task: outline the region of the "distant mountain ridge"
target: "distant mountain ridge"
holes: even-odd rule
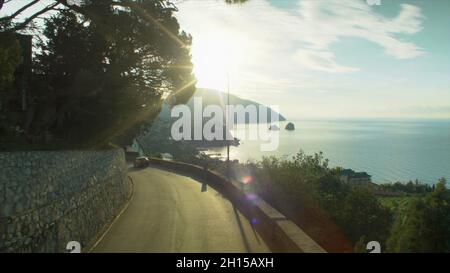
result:
[[[210,105],[217,105],[223,108],[227,103],[227,94],[219,91],[210,89],[198,88],[186,105],[193,111],[194,109],[194,98],[202,98],[203,103],[203,107]],[[250,105],[254,105],[258,109],[263,105],[257,102],[250,100],[241,98],[235,95],[230,94],[229,99],[229,104],[234,106],[239,105],[246,107]],[[267,117],[267,121],[274,121],[277,115],[279,121],[284,121],[286,120],[284,116],[270,108],[266,106],[268,114]],[[249,124],[251,119],[246,114],[244,123]],[[257,123],[260,123],[259,113],[257,109]],[[237,116],[235,116],[234,120],[236,124],[238,123]],[[273,119],[271,115],[275,115]],[[243,114],[242,112],[237,114]]]
[[[149,130],[138,138],[139,142],[146,151],[156,151],[171,152],[171,148],[174,144],[169,140],[171,137],[171,126],[176,119],[171,117],[171,107],[168,101],[162,105],[161,111]],[[227,94],[215,90],[198,88],[194,94],[186,104],[189,108],[193,118],[194,108],[194,98],[202,98],[203,110],[209,105],[218,105],[223,109],[227,102]],[[230,93],[230,105],[241,105],[245,107],[253,104],[257,110],[257,122],[259,122],[259,117],[258,108],[263,105],[254,101],[241,98]],[[183,143],[190,143],[198,147],[208,147],[212,146],[221,147],[227,145],[227,140],[215,140],[211,141],[203,140],[198,141],[190,140]],[[272,115],[278,115],[279,121],[284,121],[286,120],[282,115],[267,107],[267,117],[270,122]],[[203,118],[202,124],[196,124],[192,118],[192,129],[202,125],[210,118]],[[230,139],[231,133],[224,128],[224,139]],[[239,145],[238,140],[232,140],[229,145]],[[247,114],[245,117],[245,123],[251,123]],[[237,118],[235,115],[235,122],[237,125]]]

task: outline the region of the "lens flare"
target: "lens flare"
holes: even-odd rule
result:
[[[253,193],[248,193],[250,194],[246,194],[246,199],[250,201],[255,201],[259,198],[258,197],[257,195]]]
[[[247,184],[253,183],[252,182],[253,178],[250,176],[246,176],[242,178],[242,183]]]

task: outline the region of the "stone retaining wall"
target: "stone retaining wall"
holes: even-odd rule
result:
[[[103,151],[69,151],[35,152],[0,152],[0,252],[65,252],[67,243],[71,241],[79,241],[82,247],[87,246],[117,214],[131,194],[131,187],[127,172],[123,149]]]

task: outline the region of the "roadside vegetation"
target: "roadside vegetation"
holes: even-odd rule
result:
[[[242,177],[251,177],[248,187],[295,222],[328,251],[335,252],[366,252],[366,244],[370,241],[379,241],[383,252],[450,252],[450,192],[446,187],[446,182],[443,177],[432,187],[419,182],[402,184],[401,182],[381,186],[390,189],[406,189],[402,196],[390,197],[378,197],[371,188],[364,186],[353,186],[341,181],[339,177],[340,168],[331,168],[321,152],[310,156],[300,152],[291,159],[282,159],[274,157],[266,157],[262,161],[242,163],[230,162],[230,177],[242,181]],[[226,162],[204,156],[197,156],[186,162],[206,166],[225,175],[228,175]]]
[[[182,31],[175,17],[176,7],[168,1],[156,0],[129,1],[125,0],[106,0],[84,1],[81,7],[68,5],[66,1],[54,0],[30,17],[16,21],[21,12],[0,18],[0,150],[63,149],[97,149],[129,145],[136,136],[146,131],[160,111],[163,99],[169,96],[174,104],[186,102],[195,90],[196,81],[192,71],[190,51],[192,36]],[[169,141],[155,141],[162,151],[172,152],[176,159],[208,167],[239,180],[246,176],[251,178],[250,188],[302,227],[316,240],[329,251],[363,251],[367,241],[379,241],[386,252],[450,252],[450,193],[443,178],[433,187],[411,182],[406,184],[398,183],[383,185],[385,189],[405,194],[401,197],[378,198],[370,188],[349,185],[339,180],[339,168],[331,168],[322,153],[307,155],[301,152],[291,159],[265,158],[260,162],[232,163],[230,174],[225,162],[198,155],[191,145]],[[36,39],[33,62],[27,65],[24,61],[28,56],[19,40],[19,34],[35,35]],[[52,16],[45,19],[45,24],[33,25],[31,21],[49,11],[53,11]],[[26,89],[27,96],[22,98],[17,94]],[[225,0],[229,3],[245,2],[245,0]],[[40,1],[32,1],[27,9]],[[20,104],[26,100],[26,107]]]

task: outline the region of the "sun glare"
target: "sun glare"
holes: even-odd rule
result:
[[[244,58],[248,58],[247,50],[248,44],[245,38],[234,33],[232,34],[225,31],[221,32],[215,31],[212,35],[207,35],[205,39],[200,38],[196,40],[194,39],[192,47],[192,58],[194,66],[194,72],[198,80],[197,86],[219,90],[226,90],[227,86],[227,79],[228,75],[236,77],[241,63],[243,62]]]

